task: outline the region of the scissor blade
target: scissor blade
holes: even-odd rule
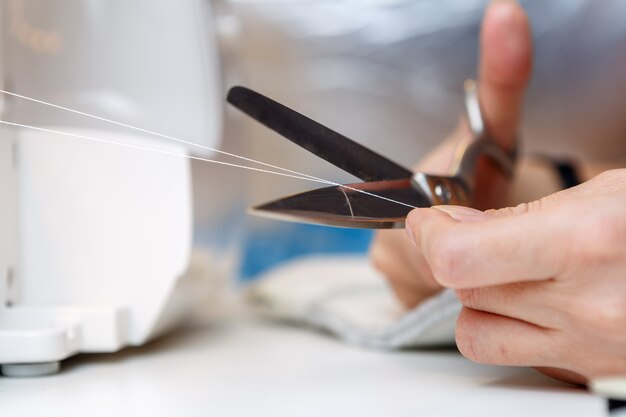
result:
[[[380,229],[403,227],[407,214],[415,207],[428,207],[432,205],[430,199],[422,194],[411,185],[410,179],[389,181],[370,182],[322,188],[298,194],[255,207],[250,212],[254,214],[278,219],[340,227]],[[356,191],[361,190],[367,193]]]
[[[349,173],[365,181],[375,181],[395,179],[411,178],[412,172],[369,149],[295,111],[254,91],[244,87],[237,86],[230,89],[227,99],[229,103],[258,121],[291,141]]]

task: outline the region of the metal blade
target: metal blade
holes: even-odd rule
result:
[[[227,99],[231,104],[261,123],[293,142],[349,173],[365,181],[374,181],[411,178],[412,172],[369,149],[293,110],[262,95],[244,87],[237,86],[230,89]]]
[[[407,204],[407,206],[339,186],[323,188],[298,194],[255,207],[250,210],[252,214],[278,219],[340,227],[380,229],[404,227],[405,218],[413,207],[428,207],[432,205],[430,199],[413,187],[410,179],[400,180],[359,183],[346,186]]]

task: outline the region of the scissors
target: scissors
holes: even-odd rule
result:
[[[485,126],[478,99],[476,82],[468,80],[464,83],[465,95],[465,109],[471,137],[457,147],[448,175],[435,175],[422,172],[414,172],[297,112],[248,88],[237,86],[230,89],[226,100],[232,105],[275,132],[363,181],[359,183],[332,186],[296,194],[250,208],[252,214],[283,220],[350,228],[384,229],[404,227],[406,217],[413,208],[447,204],[473,206],[476,189],[482,185],[477,183],[481,165],[478,160],[485,158],[507,178],[512,178],[516,152],[503,149],[493,140]]]

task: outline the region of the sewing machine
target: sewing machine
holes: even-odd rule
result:
[[[81,352],[111,352],[145,343],[181,322],[194,305],[203,301],[213,289],[206,277],[189,271],[193,222],[190,161],[186,158],[82,140],[47,132],[3,126],[0,130],[0,363],[2,375],[39,375],[58,371],[60,361]],[[14,0],[1,2],[1,88],[6,90],[211,147],[220,146],[222,93],[210,3],[201,0],[186,2],[157,1],[109,2],[73,0],[59,3],[42,0]],[[5,95],[0,97],[1,119],[60,131],[180,154],[199,153],[194,147]]]

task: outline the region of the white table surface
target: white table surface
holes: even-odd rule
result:
[[[310,331],[266,322],[249,313],[239,312],[214,323],[208,321],[177,332],[141,348],[131,348],[115,354],[82,355],[65,361],[59,374],[47,377],[16,379],[0,377],[0,416],[306,416],[599,416],[606,415],[604,401],[591,395],[584,390],[558,383],[532,370],[484,366],[471,363],[454,351],[431,350],[396,352],[371,351],[344,344],[328,336]]]

